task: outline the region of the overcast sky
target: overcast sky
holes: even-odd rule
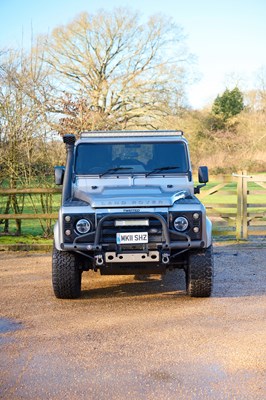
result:
[[[139,10],[145,17],[159,12],[172,17],[177,24],[182,26],[187,37],[187,44],[190,52],[197,57],[197,71],[201,79],[198,83],[191,86],[188,91],[189,104],[196,109],[202,107],[210,102],[229,85],[239,82],[240,89],[245,90],[254,87],[256,74],[261,67],[266,67],[266,0],[125,0],[0,0],[0,48],[16,47],[30,47],[31,37],[43,33],[48,34],[56,26],[69,23],[77,14],[83,11],[94,13],[101,8],[110,10],[116,7],[127,6],[134,10]]]

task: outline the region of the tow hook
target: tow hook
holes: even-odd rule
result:
[[[164,264],[168,264],[170,260],[170,255],[167,253],[163,253],[162,256],[162,263]]]
[[[100,254],[101,255],[96,255],[95,258],[95,262],[97,266],[100,266],[104,264],[104,260],[102,255]]]

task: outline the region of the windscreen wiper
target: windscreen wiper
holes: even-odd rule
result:
[[[165,166],[167,167],[156,168],[146,174],[145,177],[149,176],[150,175],[158,172],[165,171],[173,169],[177,169],[181,167],[175,166]]]
[[[117,167],[115,168],[110,168],[101,174],[99,176],[101,177],[109,173],[121,171],[126,170],[131,170],[134,168],[132,167]]]

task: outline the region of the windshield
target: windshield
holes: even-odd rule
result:
[[[78,175],[87,175],[96,174],[101,176],[110,174],[127,174],[142,173],[147,176],[153,174],[187,173],[189,168],[186,147],[183,142],[161,142],[150,143],[141,143],[81,143],[76,147],[75,162],[75,173]]]

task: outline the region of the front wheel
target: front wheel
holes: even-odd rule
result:
[[[77,258],[75,254],[70,252],[58,251],[54,245],[53,249],[52,264],[52,281],[54,293],[57,298],[66,299],[72,299],[80,297],[81,291],[81,280],[82,272],[79,268],[78,262]]]
[[[214,264],[213,259],[213,250],[212,245],[208,248],[200,251],[195,252],[193,251],[189,256],[189,261],[188,266],[185,272],[186,274],[186,282],[187,294],[192,297],[208,297],[212,294],[213,271]]]

